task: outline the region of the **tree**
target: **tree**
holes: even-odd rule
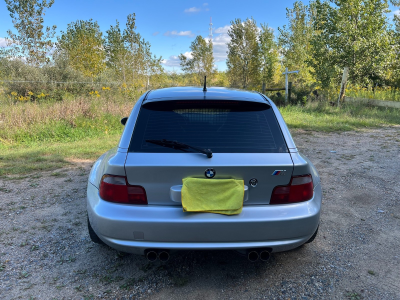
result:
[[[273,29],[268,27],[269,26],[265,24],[261,24],[261,31],[259,35],[259,56],[261,79],[264,87],[266,83],[272,83],[276,71],[277,65],[279,61],[279,55],[277,45],[274,39],[274,33]]]
[[[116,71],[118,75],[122,76],[123,83],[126,83],[126,71],[128,51],[127,47],[126,47],[123,35],[122,35],[118,20],[116,22],[116,26],[111,26],[109,30],[106,31],[107,34],[104,40],[104,47],[106,55],[107,66]]]
[[[190,57],[188,57],[183,54],[179,54],[180,63],[182,70],[188,74],[195,75],[196,83],[201,84],[204,80],[204,76],[209,76],[210,80],[214,72],[213,42],[210,40],[207,42],[203,37],[199,35],[195,39],[191,44],[190,48],[191,52]]]
[[[338,82],[344,67],[349,67],[349,78],[352,83],[376,85],[384,80],[386,71],[389,67],[392,50],[391,42],[392,38],[386,13],[388,13],[388,0],[331,0],[324,2],[317,0],[314,5],[315,9],[314,29],[318,32],[312,37],[312,57],[309,61],[309,65],[314,69],[316,78],[324,85],[328,85],[333,78]]]
[[[232,86],[240,86],[245,89],[250,85],[255,86],[259,80],[259,56],[258,33],[258,28],[255,20],[251,18],[242,23],[241,19],[236,19],[231,22],[231,26],[228,32],[228,34],[231,39],[228,44],[227,61],[228,77]]]
[[[52,38],[55,36],[56,25],[44,27],[43,23],[44,21],[45,9],[49,8],[54,4],[54,0],[5,0],[9,12],[14,26],[18,33],[17,35],[10,30],[6,31],[10,38],[9,41],[9,46],[13,45],[11,55],[14,56],[25,59],[30,65],[39,66],[49,62],[49,53],[53,45]]]
[[[140,81],[141,82],[145,81],[146,88],[148,89],[150,77],[158,74],[163,71],[161,64],[162,58],[160,57],[153,56],[151,52],[151,45],[142,38],[140,34],[136,32],[136,27],[135,23],[136,17],[134,13],[128,15],[127,19],[126,28],[123,33],[123,38],[125,46],[128,51],[127,56],[127,63],[129,68],[133,86],[138,86]]]
[[[400,85],[400,16],[398,15],[394,15],[394,20],[393,18],[394,26],[393,42],[394,50],[394,55],[393,59],[392,68],[394,74],[393,78],[396,86],[399,87]]]
[[[315,81],[311,75],[312,69],[307,63],[311,58],[311,40],[314,34],[313,21],[313,13],[312,6],[305,5],[300,1],[296,1],[291,9],[289,8],[286,9],[286,17],[288,20],[288,25],[278,28],[279,33],[278,41],[282,57],[282,64],[290,70],[300,70],[299,74],[295,75],[291,80],[300,86],[307,86],[314,81]]]
[[[97,22],[91,19],[88,21],[79,20],[69,24],[65,33],[61,31],[61,35],[58,39],[58,47],[60,51],[64,51],[68,59],[71,66],[76,70],[81,72],[92,79],[103,71],[105,67],[105,53],[103,45],[102,33]]]
[[[123,39],[129,52],[128,57],[128,63],[130,68],[132,83],[133,85],[138,74],[139,74],[142,67],[140,57],[143,50],[142,48],[146,46],[141,44],[141,38],[139,34],[135,32],[136,28],[135,22],[136,18],[134,13],[127,16],[126,28],[123,33]]]

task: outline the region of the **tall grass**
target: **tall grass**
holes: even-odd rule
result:
[[[372,87],[365,88],[365,87],[354,86],[346,89],[346,96],[358,98],[363,98],[380,100],[395,101],[400,101],[400,90],[399,88],[389,87],[377,87],[374,89],[370,88]]]
[[[2,145],[21,144],[28,144],[34,142],[43,142],[47,141],[60,142],[67,142],[79,140],[83,138],[120,133],[122,127],[118,120],[124,116],[128,116],[135,102],[133,101],[115,98],[97,97],[79,97],[77,98],[56,102],[16,102],[3,99],[0,104],[2,108],[0,112],[0,141]]]

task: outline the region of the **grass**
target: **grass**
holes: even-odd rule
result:
[[[364,106],[360,105],[348,104],[338,108],[327,105],[324,103],[312,103],[305,106],[288,106],[279,108],[287,124],[290,129],[300,129],[312,131],[319,131],[328,132],[343,131],[358,130],[368,128],[375,128],[385,126],[400,125],[400,110],[395,108],[387,108]]]
[[[119,121],[122,116],[127,116],[132,108],[134,103],[128,100],[124,101],[114,99],[90,98],[88,99],[77,99],[59,103],[12,103],[0,101],[3,110],[0,114],[0,176],[21,179],[31,178],[35,172],[50,171],[64,167],[72,163],[76,160],[86,160],[93,161],[106,151],[116,146],[122,132],[123,128]],[[305,106],[287,106],[279,109],[290,129],[299,129],[311,131],[336,132],[395,125],[400,125],[400,110],[393,108],[384,108],[360,106],[348,104],[339,108],[330,106],[323,103],[311,103]],[[50,174],[55,177],[62,177],[66,175],[56,171]]]
[[[42,171],[54,170],[70,164],[74,159],[85,160],[95,160],[103,153],[111,148],[116,146],[120,137],[120,133],[112,135],[87,138],[78,141],[59,143],[46,142],[29,144],[20,144],[16,146],[0,146],[1,153],[0,158],[0,176],[29,174]]]

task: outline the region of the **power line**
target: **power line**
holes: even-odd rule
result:
[[[4,80],[0,80],[0,82],[4,82],[27,83],[47,83],[45,84],[52,83],[71,83],[88,84],[123,84],[120,82],[69,82],[51,81],[46,81],[48,82],[42,81],[18,81]]]

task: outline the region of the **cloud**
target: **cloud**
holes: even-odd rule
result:
[[[4,38],[0,37],[0,48],[4,48],[8,46],[7,43],[8,39],[6,38]]]
[[[185,9],[184,12],[187,13],[196,13],[201,11],[201,8],[193,7],[187,9]]]
[[[226,25],[226,26],[215,29],[214,33],[218,34],[219,35],[213,37],[213,47],[214,57],[216,62],[220,62],[226,60],[227,56],[227,52],[228,48],[227,49],[227,44],[231,39],[227,33],[230,28],[230,25]]]
[[[179,56],[172,55],[167,59],[162,60],[162,62],[161,62],[164,66],[171,67],[176,67],[180,68],[180,61]],[[191,52],[186,52],[182,54],[191,60],[193,57]]]
[[[164,59],[160,62],[166,67],[173,68],[177,68],[179,73],[181,69],[181,68],[179,56],[173,55],[171,55],[168,59]],[[192,59],[193,57],[191,52],[186,52],[182,54],[188,58],[188,59]]]
[[[173,30],[175,31],[168,31],[164,33],[164,36],[184,36],[193,37],[195,34],[193,32],[189,31],[178,31],[180,32]]]
[[[398,9],[393,11],[392,11],[388,14],[389,18],[393,19],[396,14],[399,18],[400,16],[400,10]]]
[[[155,32],[151,35],[156,36],[160,33],[160,32],[156,31],[158,32]]]
[[[203,11],[209,11],[208,4],[209,3],[203,3],[203,7],[192,7],[184,10],[185,13],[197,13]]]
[[[182,54],[188,58],[188,59],[192,59],[193,58],[192,53],[193,52],[186,52]]]
[[[232,26],[230,25],[225,25],[227,26],[217,28],[214,32],[218,34],[226,34],[230,28]]]
[[[166,59],[162,60],[162,64],[167,67],[179,67],[180,69],[180,60],[178,56],[173,55]]]

